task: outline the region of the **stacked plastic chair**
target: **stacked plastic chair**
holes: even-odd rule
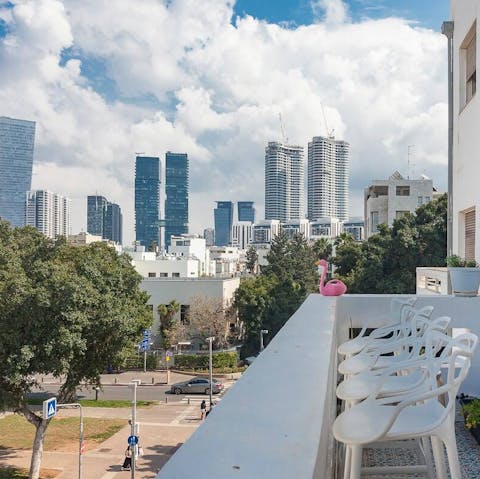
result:
[[[348,357],[338,366],[345,379],[337,388],[337,396],[345,401],[345,409],[334,422],[333,433],[336,439],[346,445],[344,479],[360,479],[362,468],[362,449],[375,443],[419,438],[425,451],[431,439],[437,479],[447,479],[443,455],[443,443],[446,448],[451,479],[461,479],[454,429],[455,401],[456,394],[470,367],[470,359],[477,344],[477,337],[469,332],[453,338],[444,333],[451,319],[447,317],[429,319],[433,308],[414,309],[411,302],[404,301],[400,306],[398,302],[391,310],[394,314],[393,324],[367,336],[362,328],[361,340],[351,340],[339,347],[339,352]],[[447,369],[447,379],[444,385],[438,384],[438,374],[441,367]],[[387,473],[389,468],[376,468],[375,473],[379,475]],[[396,469],[396,473],[408,473],[408,467]]]

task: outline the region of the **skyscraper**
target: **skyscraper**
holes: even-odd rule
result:
[[[254,206],[253,208],[254,202],[252,201],[240,201],[237,203],[238,213],[238,221],[246,221],[255,222],[255,211]]]
[[[349,215],[349,153],[350,147],[348,142],[338,141],[333,137],[327,137],[316,136],[308,144],[308,189],[307,218],[313,220],[325,217],[336,217],[343,221],[347,220]]]
[[[148,249],[152,245],[160,246],[160,237],[159,233],[160,221],[160,161],[158,157],[152,157],[136,156],[135,181],[135,222],[136,240]]]
[[[93,235],[104,237],[104,228],[105,216],[108,202],[106,198],[102,196],[95,195],[91,195],[87,197],[87,232]]]
[[[26,195],[25,212],[25,225],[34,227],[46,236],[50,238],[55,238],[58,236],[68,236],[71,231],[71,201],[67,198],[61,195],[44,190],[28,191]]]
[[[178,153],[166,152],[165,192],[166,196],[165,201],[165,243],[167,247],[170,245],[170,237],[173,235],[177,236],[188,233],[188,224],[189,220],[188,213],[188,208],[189,170],[188,155],[185,153]]]
[[[7,220],[14,226],[25,226],[25,200],[27,192],[31,189],[32,170],[35,130],[35,122],[15,119],[0,116],[0,218]]]
[[[278,142],[269,142],[265,150],[265,219],[277,219],[281,221],[286,221],[294,219],[300,219],[304,217],[304,168],[303,163],[304,151],[302,146],[284,145]]]
[[[231,244],[231,238],[233,219],[233,203],[228,201],[217,201],[217,206],[214,210],[215,238],[215,246],[227,246]]]
[[[122,244],[122,223],[123,219],[120,206],[117,204],[108,202],[107,205],[104,222],[104,233],[103,238],[113,241],[119,244]]]

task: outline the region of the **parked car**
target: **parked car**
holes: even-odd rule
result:
[[[197,393],[210,394],[210,382],[208,378],[196,377],[186,381],[176,383],[171,386],[171,393],[175,394],[190,393]],[[224,386],[218,379],[212,378],[212,393],[215,394],[219,393],[223,390]]]

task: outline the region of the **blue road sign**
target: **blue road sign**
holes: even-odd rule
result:
[[[145,338],[149,338],[151,334],[150,330],[144,330],[143,332],[143,336],[144,340]]]
[[[129,436],[127,441],[130,446],[134,446],[138,444],[138,436],[130,435],[132,436]]]
[[[43,415],[44,419],[49,419],[55,416],[57,411],[57,401],[56,397],[54,397],[43,401]]]

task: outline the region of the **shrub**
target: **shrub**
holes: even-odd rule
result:
[[[191,354],[183,354],[175,356],[175,367],[179,369],[209,369],[209,356],[202,354],[195,355]],[[213,354],[212,359],[213,367],[217,369],[224,369],[228,368],[232,369],[236,368],[238,360],[237,352],[219,352]]]

